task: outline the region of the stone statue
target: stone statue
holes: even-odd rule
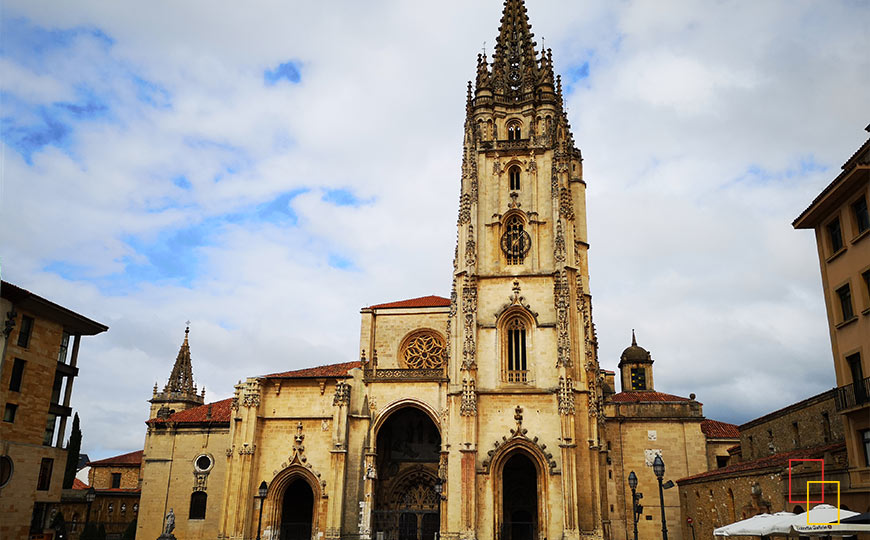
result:
[[[175,525],[175,516],[172,508],[170,508],[169,512],[166,517],[165,520],[164,535],[170,535],[174,529]]]

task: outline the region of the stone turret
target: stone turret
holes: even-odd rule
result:
[[[169,378],[163,390],[159,392],[157,384],[154,385],[152,397],[149,401],[152,405],[149,418],[166,417],[174,413],[204,404],[205,388],[197,395],[197,388],[193,378],[191,358],[189,343],[189,325],[185,330],[185,335]]]
[[[622,353],[618,367],[620,371],[622,392],[643,391],[654,391],[652,366],[653,361],[649,352],[642,347],[638,346],[634,330],[632,330],[632,343]]]

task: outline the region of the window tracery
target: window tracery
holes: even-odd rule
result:
[[[506,382],[517,382],[524,383],[528,381],[527,356],[527,327],[525,319],[517,315],[509,319],[504,326],[505,330],[506,367],[505,378]]]
[[[520,177],[520,168],[514,164],[509,170],[509,180],[510,190],[521,190]]]
[[[521,139],[521,123],[517,121],[513,121],[508,124],[507,128],[508,136],[508,141],[516,141]]]
[[[411,335],[405,342],[402,347],[400,356],[406,368],[415,369],[428,369],[439,368],[443,366],[446,350],[443,340],[436,333],[429,331],[422,331]]]

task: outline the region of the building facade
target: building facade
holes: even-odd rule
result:
[[[870,215],[867,210],[870,199],[870,138],[842,165],[842,171],[815,199],[812,203],[792,224],[797,229],[814,229],[816,239],[837,384],[836,407],[843,420],[846,447],[849,458],[848,483],[842,486],[847,497],[870,499]]]
[[[30,534],[40,535],[49,526],[49,505],[60,501],[67,454],[63,447],[67,420],[71,414],[70,402],[74,379],[78,373],[77,363],[81,337],[95,335],[105,331],[107,327],[28,291],[4,281],[0,285],[0,309],[4,322],[0,369],[0,405],[3,409],[3,419],[0,423],[0,517],[0,538],[28,538]]]
[[[669,528],[668,537],[674,540],[686,539],[680,526],[681,516],[679,496],[676,489],[663,489],[664,501],[659,497],[658,482],[652,467],[655,457],[659,455],[665,464],[665,481],[700,473],[723,465],[722,458],[728,456],[727,449],[738,442],[738,427],[734,425],[704,418],[701,405],[692,393],[688,398],[656,391],[653,382],[653,358],[647,350],[639,346],[633,332],[631,345],[622,353],[618,367],[621,377],[621,393],[605,392],[605,416],[607,456],[607,493],[611,538],[615,540],[630,540],[634,530],[632,495],[627,479],[632,471],[638,479],[637,490],[644,495],[639,502],[643,509],[637,520],[638,538],[659,538],[662,533],[661,510],[663,506]]]
[[[848,486],[849,474],[844,439],[844,425],[836,409],[836,390],[832,389],[739,426],[740,449],[726,467],[696,474],[678,480],[683,536],[688,539],[693,529],[697,538],[711,538],[716,528],[762,513],[788,512],[801,513],[807,510],[808,494],[811,508],[818,503],[837,504],[837,489],[832,485],[826,485],[823,497],[820,485],[806,482],[828,481],[839,482],[841,487]],[[870,511],[870,498],[847,494],[841,489],[840,507],[861,512]]]

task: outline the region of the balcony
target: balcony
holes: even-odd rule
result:
[[[379,381],[446,381],[447,379],[443,368],[427,368],[415,369],[393,368],[377,368],[376,370],[372,369],[364,369],[364,379],[366,382]]]
[[[870,403],[870,376],[859,382],[850,384],[837,388],[836,393],[836,407],[838,411],[841,411]]]
[[[505,373],[506,377],[506,381],[510,383],[528,383],[528,370],[507,370]]]

